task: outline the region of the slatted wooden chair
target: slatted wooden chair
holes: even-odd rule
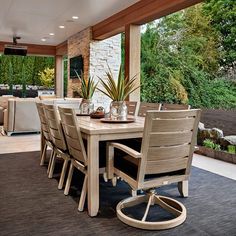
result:
[[[143,117],[145,117],[148,110],[153,110],[160,111],[161,107],[161,104],[157,103],[154,103],[140,102],[139,106],[138,115],[138,116]],[[142,139],[143,138],[137,138],[130,140],[124,140],[119,142],[124,143],[128,143],[128,146],[132,147],[136,149],[141,145]],[[133,196],[136,195],[135,191],[132,191],[132,194]],[[114,178],[113,183],[115,183],[115,179]]]
[[[145,117],[148,110],[155,110],[159,111],[161,108],[161,104],[157,103],[151,103],[141,102],[139,107],[138,116],[143,117]]]
[[[88,180],[87,171],[87,157],[84,145],[79,126],[77,125],[75,113],[73,109],[67,108],[58,107],[63,127],[68,148],[70,155],[74,158],[72,158],[68,175],[65,190],[63,194],[68,195],[71,183],[74,168],[76,168],[80,171],[85,174],[82,190],[79,203],[78,209],[79,211],[83,211],[87,192],[87,178]]]
[[[161,109],[164,110],[188,110],[192,107],[190,105],[184,104],[173,104],[163,103]]]
[[[125,102],[127,106],[127,111],[128,115],[130,115],[135,116],[136,114],[137,102],[135,101],[127,101]]]
[[[47,119],[44,112],[43,105],[42,103],[37,102],[36,104],[40,120],[41,126],[41,135],[42,143],[44,144],[41,151],[40,166],[44,165],[46,157],[47,152],[47,148],[49,147],[52,149],[51,156],[49,160],[51,160],[53,155],[54,150],[54,146],[51,139],[50,134],[49,128],[47,123]],[[48,167],[50,168],[50,161]]]
[[[58,157],[62,159],[63,159],[63,165],[59,182],[58,187],[58,189],[62,189],[63,187],[66,172],[69,160],[71,159],[67,148],[65,139],[58,112],[56,106],[52,105],[43,104],[44,110],[47,120],[51,139],[54,146],[54,153],[52,157],[48,176],[48,177],[52,179],[56,161],[57,156]]]
[[[152,230],[166,229],[174,227],[184,222],[186,218],[186,210],[183,204],[171,198],[163,196],[156,195],[155,188],[161,186],[177,182],[180,194],[186,197],[188,196],[188,181],[190,174],[190,170],[196,137],[196,134],[200,116],[200,110],[185,110],[180,111],[162,111],[156,112],[152,111],[148,111],[146,116],[141,151],[138,152],[120,143],[107,143],[107,168],[108,178],[112,179],[114,175],[119,176],[127,182],[131,186],[133,190],[145,190],[148,194],[129,198],[122,201],[118,204],[116,209],[118,218],[125,223],[134,227]],[[150,205],[157,204],[165,210],[172,214],[175,218],[170,220],[155,222],[146,221]],[[122,209],[140,204],[147,201],[147,208],[141,221],[130,217],[124,214]],[[116,158],[116,149],[121,150],[128,155]]]

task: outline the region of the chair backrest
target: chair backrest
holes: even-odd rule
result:
[[[201,112],[198,108],[194,110],[166,111],[161,111],[157,112],[151,111],[147,112],[141,149],[142,157],[139,167],[138,176],[138,181],[143,181],[146,174],[165,174],[169,175],[179,171],[185,175],[189,175],[194,147],[196,142],[197,130]]]
[[[192,107],[190,105],[184,104],[173,104],[163,103],[161,109],[164,110],[188,110]]]
[[[39,99],[42,100],[55,99],[56,99],[56,95],[41,95],[40,94]]]
[[[87,156],[86,154],[84,145],[79,126],[78,125],[76,119],[77,121],[76,115],[74,110],[70,108],[66,108],[58,107],[65,136],[69,152],[72,157],[77,160],[84,163],[85,164],[87,164]]]
[[[57,106],[55,107],[59,107],[70,108],[74,109],[77,114],[78,112],[79,114],[80,108],[81,101],[77,99],[73,99],[75,100],[70,100],[56,101],[55,99],[54,104],[55,105]]]
[[[147,112],[147,111],[151,110],[155,110],[159,111],[161,108],[161,104],[157,103],[151,103],[141,102],[139,107],[138,116],[145,117]]]
[[[58,112],[56,106],[53,105],[43,104],[44,110],[47,120],[50,133],[50,136],[53,143],[57,148],[63,151],[66,151],[67,149],[66,143],[64,135],[62,128],[61,122],[60,121]]]
[[[47,122],[47,118],[46,118],[44,110],[43,105],[42,103],[36,102],[36,104],[40,120],[41,126],[41,131],[42,131],[45,138],[45,139],[49,141],[50,139],[51,141],[49,127]]]
[[[126,101],[127,109],[128,116],[129,115],[133,115],[133,117],[136,113],[137,102],[135,101]]]

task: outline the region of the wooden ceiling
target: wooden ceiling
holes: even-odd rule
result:
[[[104,20],[99,23],[92,26],[92,35],[93,39],[98,40],[102,40],[108,38],[124,31],[126,26],[132,24],[137,25],[141,25],[170,14],[186,8],[201,2],[204,0],[140,0],[140,1]],[[28,54],[35,55],[48,55],[52,56],[57,55],[67,55],[67,41],[66,41],[56,46],[54,46],[31,44],[21,44],[28,47]],[[4,45],[10,42],[0,42],[0,52],[4,50]]]
[[[92,29],[93,39],[97,40],[101,40],[112,36],[119,33],[124,32],[125,26],[131,24],[141,25],[170,14],[186,8],[190,6],[194,5],[203,1],[204,0],[142,0],[138,2],[114,15],[99,23],[93,26]]]

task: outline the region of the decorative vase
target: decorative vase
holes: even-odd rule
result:
[[[88,114],[88,115],[92,113],[94,110],[94,105],[92,101],[92,99],[83,99],[80,105],[80,113],[83,114]]]
[[[110,105],[110,118],[113,120],[126,120],[127,118],[127,107],[125,101],[112,101]]]

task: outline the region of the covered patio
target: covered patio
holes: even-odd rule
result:
[[[15,118],[12,124],[13,129],[19,126],[21,119],[23,123],[38,123],[40,130],[35,128],[32,133],[16,131],[14,135],[6,136],[3,128],[0,138],[0,212],[0,235],[168,235],[234,235],[236,231],[235,220],[236,168],[235,164],[225,162],[194,153],[200,111],[183,104],[152,104],[141,102],[141,26],[147,23],[202,2],[202,0],[140,0],[118,1],[120,0],[80,1],[19,1],[2,1],[0,16],[2,32],[0,34],[0,53],[4,52],[6,45],[15,45],[10,39],[15,36],[20,37],[16,45],[27,47],[27,55],[50,56],[55,58],[55,77],[54,82],[55,96],[41,101],[33,100],[26,106],[27,115],[32,112],[31,103],[36,103],[39,114],[33,121],[21,118]],[[153,189],[151,180],[146,187],[129,178],[127,173],[114,169],[114,154],[108,145],[113,145],[137,159],[153,157],[159,152],[165,156],[172,155],[170,159],[160,172],[158,178],[162,177],[166,172],[170,175],[177,176],[175,181],[168,176],[158,186],[157,193],[181,204],[187,209],[187,217],[180,226],[160,231],[150,231],[153,227],[140,229],[129,226],[128,221],[123,223],[117,217],[117,204],[126,198],[144,193],[146,189]],[[136,89],[125,98],[127,104],[134,102],[135,108],[132,112],[127,108],[125,120],[107,118],[106,113],[112,100],[107,98],[102,91],[101,82],[106,75],[108,67],[114,75],[116,83],[122,61],[121,50],[121,33],[124,33],[124,75],[131,81],[135,77],[133,85]],[[75,90],[81,86],[82,80],[76,77],[80,69],[86,81],[95,78],[95,84],[99,82],[98,89],[93,92],[93,107],[103,109],[102,120],[94,119],[82,112],[75,113],[78,105],[83,102],[81,98],[75,98]],[[163,213],[161,207],[146,213],[144,203],[125,211],[127,216],[135,216],[142,221],[156,222],[157,213],[161,213],[159,220],[165,223],[171,217]],[[142,171],[144,176],[155,174],[154,169],[164,162],[164,158],[147,167],[137,171],[137,177]],[[177,217],[183,213],[179,206],[166,201],[166,205],[172,214],[177,209]],[[54,108],[59,118],[59,126],[49,123],[57,120],[49,114]],[[64,80],[64,57],[68,58],[67,84]],[[81,66],[74,76],[72,61],[78,60],[76,66]],[[9,104],[17,111],[17,99],[14,98]],[[63,136],[65,149],[58,147],[57,140],[61,140]],[[179,174],[183,165],[187,165],[185,175]],[[142,113],[142,106],[155,107]],[[45,134],[45,125],[49,131],[50,141]],[[42,104],[43,116],[40,112],[39,103]],[[131,148],[123,147],[131,141]],[[191,161],[180,160],[179,155]],[[69,121],[68,114],[76,117]],[[84,210],[82,204],[80,198],[84,198]],[[149,206],[155,204],[148,199]],[[163,125],[157,123],[163,118]],[[141,152],[149,147],[151,151]],[[121,140],[120,144],[110,144]],[[63,97],[66,89],[67,97]],[[176,124],[169,123],[173,119]],[[74,174],[69,172],[75,168]],[[68,116],[64,121],[62,116]],[[176,161],[176,165],[169,161]],[[177,105],[178,109],[171,106]],[[177,118],[173,118],[176,112]],[[61,157],[56,161],[57,156]],[[76,109],[68,110],[72,107]],[[68,166],[64,165],[68,161]]]

